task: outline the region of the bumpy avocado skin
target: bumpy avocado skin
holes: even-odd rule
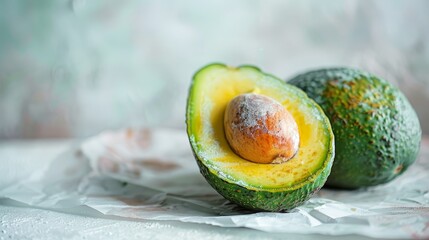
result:
[[[332,129],[328,118],[322,113],[321,117],[327,127],[330,134],[324,163],[317,172],[310,176],[301,183],[294,186],[287,190],[270,189],[258,190],[247,188],[237,183],[228,181],[221,178],[222,173],[209,169],[204,163],[197,153],[198,148],[192,135],[193,128],[190,120],[193,112],[191,104],[194,87],[198,73],[203,71],[212,67],[223,67],[228,68],[228,66],[220,63],[213,63],[202,68],[195,74],[190,88],[187,103],[186,121],[188,138],[195,158],[201,173],[207,181],[217,192],[230,201],[239,205],[245,208],[257,211],[286,212],[296,207],[301,205],[308,200],[311,196],[319,191],[325,184],[331,171],[333,163],[335,150],[334,137]],[[257,67],[248,65],[244,65],[237,68],[238,71],[242,68],[252,68],[256,71],[260,72],[266,76],[271,75],[264,73]],[[314,103],[314,107],[319,109],[323,112],[319,105],[318,105],[310,99],[308,99]],[[301,92],[299,88],[295,90]]]
[[[319,191],[325,183],[329,175],[332,163],[332,161],[329,161],[329,165],[324,168],[322,172],[313,179],[309,181],[304,185],[294,190],[274,192],[272,191],[254,190],[248,189],[237,184],[227,182],[218,177],[219,173],[210,171],[201,161],[197,160],[201,173],[212,187],[225,198],[245,208],[260,211],[285,212],[303,204],[305,202],[315,193]],[[333,157],[333,153],[329,154]]]
[[[387,82],[371,74],[359,70],[346,68],[334,68],[313,71],[298,75],[288,82],[303,90],[322,107],[331,122],[335,138],[335,158],[331,173],[327,182],[327,186],[352,189],[361,187],[372,186],[388,182],[404,172],[417,159],[421,138],[421,127],[416,113],[406,98],[398,89]]]

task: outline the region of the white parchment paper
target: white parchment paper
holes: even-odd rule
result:
[[[168,220],[209,224],[225,227],[245,227],[269,232],[314,233],[335,235],[358,234],[374,237],[389,238],[429,238],[429,141],[424,139],[419,159],[410,169],[397,179],[385,185],[352,191],[323,189],[305,204],[287,213],[253,212],[242,208],[226,200],[211,188],[199,172],[191,151],[185,132],[171,129],[125,129],[100,134],[85,141],[80,145],[61,155],[47,168],[32,175],[22,181],[0,190],[0,197],[12,199],[29,205],[51,209],[70,208],[83,205],[94,209],[104,214],[137,219]]]

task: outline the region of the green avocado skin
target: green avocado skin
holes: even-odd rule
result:
[[[417,159],[421,138],[421,127],[416,113],[404,95],[395,87],[384,80],[373,75],[359,70],[347,68],[333,68],[312,71],[297,76],[287,82],[302,89],[311,98],[320,105],[330,120],[335,138],[335,158],[331,173],[327,182],[327,186],[339,188],[346,188],[351,189],[376,185],[388,182],[404,172]]]
[[[205,177],[207,181],[217,192],[230,201],[248,209],[259,211],[285,212],[303,204],[305,202],[324,185],[329,175],[332,163],[331,160],[329,164],[318,176],[299,188],[294,190],[289,191],[271,192],[273,191],[254,190],[248,189],[237,184],[227,182],[218,177],[219,173],[213,173],[200,161],[199,161],[197,156],[195,155],[201,174]]]

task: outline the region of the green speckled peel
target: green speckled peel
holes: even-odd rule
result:
[[[251,190],[234,183],[223,180],[219,177],[218,173],[210,171],[202,162],[197,160],[201,173],[215,190],[227,199],[243,207],[254,210],[270,211],[275,212],[287,211],[301,205],[305,202],[324,185],[329,175],[332,163],[332,160],[318,175],[318,176],[299,188],[295,190],[274,192],[269,190]]]
[[[356,188],[381,184],[390,181],[406,170],[416,159],[420,145],[421,135],[421,129],[416,113],[406,98],[398,89],[387,82],[371,74],[357,70],[346,68],[334,68],[313,71],[299,75],[288,82],[303,90],[322,107],[331,122],[335,137],[336,147],[335,159],[331,174],[326,185],[341,188]]]

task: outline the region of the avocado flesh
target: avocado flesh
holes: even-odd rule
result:
[[[398,89],[387,82],[371,74],[358,70],[346,68],[332,68],[313,71],[299,75],[288,82],[302,89],[321,106],[330,120],[334,132],[336,149],[334,164],[326,186],[352,189],[376,185],[388,182],[404,172],[416,159],[419,149],[421,137],[421,129],[416,113],[406,98]]]
[[[187,109],[187,131],[192,148],[201,172],[212,186],[224,197],[242,206],[253,209],[272,211],[279,211],[291,209],[305,201],[316,191],[322,187],[330,171],[333,157],[333,136],[329,122],[321,109],[300,90],[293,86],[284,83],[280,80],[262,72],[257,68],[249,66],[244,66],[237,68],[229,67],[222,64],[212,64],[203,68],[194,75],[189,95]],[[300,147],[296,156],[282,164],[259,164],[248,161],[235,154],[228,144],[224,134],[223,121],[225,109],[230,100],[241,94],[252,92],[271,97],[283,105],[294,117],[298,125],[300,136]]]

